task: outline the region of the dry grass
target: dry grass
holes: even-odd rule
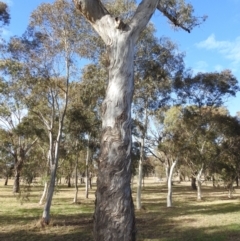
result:
[[[174,184],[173,191],[173,201],[174,207],[170,208],[166,208],[166,187],[164,183],[155,183],[153,178],[148,178],[145,183],[142,196],[143,200],[143,210],[136,212],[136,223],[138,232],[137,237],[137,241],[240,241],[240,190],[236,189],[233,199],[227,199],[227,192],[222,189],[215,189],[208,185],[203,186],[203,200],[199,202],[196,201],[196,193],[192,191],[188,182],[179,184]],[[79,191],[79,204],[72,204],[74,193],[74,188],[68,188],[65,186],[58,187],[57,191],[54,197],[51,212],[52,221],[50,225],[46,227],[42,227],[39,221],[42,213],[42,207],[38,203],[42,190],[42,186],[34,186],[22,192],[20,197],[12,195],[12,185],[5,187],[0,179],[0,241],[12,241],[16,240],[20,241],[51,240],[65,241],[70,240],[92,241],[92,215],[94,208],[94,188],[91,192],[88,201],[84,197],[84,188],[82,185]],[[133,194],[135,200],[135,192]]]

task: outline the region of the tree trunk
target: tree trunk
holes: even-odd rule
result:
[[[166,183],[168,183],[169,175],[170,171],[170,167],[169,162],[170,161],[165,162],[165,171],[166,179]]]
[[[214,189],[216,186],[214,173],[212,176],[212,182]]]
[[[110,58],[111,60],[111,66],[109,72],[109,83],[105,99],[102,108],[102,127],[101,150],[98,173],[96,199],[96,204],[94,216],[94,232],[95,240],[100,241],[128,241],[135,240],[135,217],[130,185],[131,177],[131,162],[130,158],[131,150],[131,106],[133,91],[133,50],[132,41],[119,36],[119,39],[116,39],[116,46],[112,47]]]
[[[168,183],[168,187],[167,202],[167,207],[172,207],[172,179],[174,171],[174,169],[178,161],[178,159],[174,161],[171,166],[167,182]]]
[[[49,132],[50,148],[48,155],[50,167],[50,179],[47,193],[46,202],[44,206],[42,218],[42,224],[44,225],[48,225],[50,222],[50,210],[53,196],[55,187],[56,180],[56,176],[58,165],[59,145],[61,139],[62,131],[62,121],[61,124],[59,127],[59,131],[58,136],[57,136],[55,145],[53,145],[53,137],[52,132]]]
[[[145,109],[144,118],[145,118],[144,122],[144,126],[142,136],[143,134],[140,147],[140,152],[139,169],[138,184],[137,188],[136,203],[136,209],[139,210],[141,209],[141,198],[142,184],[144,187],[143,169],[144,153],[145,141],[145,137],[147,129],[148,119],[148,113],[147,109],[148,103],[145,103]]]
[[[67,187],[70,188],[71,186],[71,175],[70,173],[67,177]]]
[[[228,197],[230,200],[233,196],[233,181],[229,181],[227,184],[228,193]]]
[[[21,144],[20,137],[19,139],[19,147],[15,153],[14,152],[14,157],[15,161],[14,166],[15,173],[14,180],[13,189],[13,193],[19,193],[20,189],[20,175],[24,161],[25,157],[27,154],[31,149],[33,145],[37,142],[37,138],[30,144],[28,145],[24,148]]]
[[[239,177],[237,176],[235,180],[236,182],[236,186],[239,187]]]
[[[196,179],[193,175],[191,178],[191,186],[193,190],[197,190]]]
[[[19,193],[20,191],[20,178],[21,164],[19,163],[17,163],[15,167],[14,183],[13,186],[13,193]]]
[[[43,193],[40,199],[39,204],[42,205],[47,195],[48,186],[48,182],[46,181],[45,180]]]
[[[55,182],[56,176],[57,164],[53,165],[52,164],[50,173],[51,177],[50,180],[47,194],[46,203],[45,202],[42,218],[42,223],[48,225],[50,222],[50,211],[52,200],[53,195],[55,186]]]
[[[8,180],[9,176],[7,174],[4,184],[4,186],[7,186],[8,184]]]
[[[75,168],[75,194],[74,198],[73,203],[77,203],[78,197],[78,156],[77,158]]]
[[[201,200],[202,199],[201,188],[201,183],[202,185],[201,181],[201,177],[203,169],[203,167],[202,167],[199,172],[196,179],[198,180],[196,180],[197,182],[197,200]]]
[[[89,149],[90,135],[88,135],[87,151],[86,162],[86,175],[85,190],[85,198],[88,198],[89,190],[89,172],[88,168],[89,162]]]
[[[89,188],[92,189],[92,173],[90,171],[89,176]]]
[[[136,199],[136,209],[139,210],[141,209],[141,197],[142,183],[143,179],[142,178],[143,167],[142,163],[142,159],[141,157],[139,161],[138,174],[137,190]]]

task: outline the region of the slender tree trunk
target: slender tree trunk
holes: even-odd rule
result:
[[[86,162],[86,173],[85,177],[86,175],[85,190],[85,198],[88,198],[89,192],[89,172],[88,168],[89,164],[89,151],[90,151],[89,149],[90,135],[88,135],[87,151]]]
[[[89,176],[89,188],[92,189],[92,175],[90,171]]]
[[[141,209],[141,196],[142,184],[143,178],[142,180],[143,172],[143,168],[142,159],[141,157],[139,161],[138,174],[137,190],[136,199],[136,209],[139,210]]]
[[[138,186],[137,187],[136,204],[136,209],[139,210],[141,209],[141,200],[142,184],[144,187],[143,169],[144,153],[145,141],[145,137],[147,130],[148,118],[148,114],[147,109],[148,103],[145,103],[145,111],[144,116],[145,120],[144,121],[144,126],[142,136],[140,153],[139,168]]]
[[[70,173],[67,177],[67,187],[70,188],[71,186],[71,175]]]
[[[167,182],[168,182],[168,187],[167,202],[167,207],[172,207],[172,179],[174,171],[174,169],[178,161],[178,159],[174,161],[171,166]]]
[[[8,173],[5,179],[4,186],[7,186],[8,184],[8,180],[9,176]]]
[[[53,196],[55,187],[56,180],[56,176],[58,165],[59,145],[61,139],[62,129],[62,124],[59,128],[59,132],[56,140],[55,147],[53,144],[52,132],[49,132],[50,144],[49,156],[50,172],[50,179],[47,193],[46,202],[44,206],[42,218],[42,224],[44,225],[48,225],[50,222],[50,210]]]
[[[56,164],[54,165],[52,165],[50,173],[51,176],[48,189],[47,195],[46,202],[44,206],[44,209],[42,217],[42,221],[43,223],[48,225],[50,222],[50,211],[52,200],[53,195],[55,186],[56,174],[57,167]]]
[[[44,184],[44,189],[42,195],[40,199],[39,204],[42,205],[47,195],[48,186],[48,182],[46,180]]]
[[[24,161],[25,157],[27,154],[31,149],[33,145],[37,142],[37,138],[30,144],[26,146],[28,147],[23,148],[22,144],[21,146],[21,141],[19,137],[19,148],[14,154],[15,161],[14,168],[15,172],[13,188],[13,193],[19,193],[20,189],[20,175]]]
[[[216,187],[215,178],[214,173],[212,176],[212,181],[213,187]]]
[[[229,181],[227,184],[228,193],[228,197],[230,200],[233,196],[233,180]]]
[[[17,168],[15,171],[14,180],[13,189],[13,193],[19,193],[20,189],[20,172]]]
[[[236,182],[236,186],[239,187],[239,176],[237,176],[235,180]]]
[[[170,170],[170,168],[169,161],[166,161],[165,164],[165,171],[166,179],[166,183],[168,183],[169,176]]]
[[[198,173],[197,176],[196,180],[197,182],[197,200],[201,200],[202,199],[201,186],[201,177],[203,169],[203,165],[202,167]]]
[[[52,112],[50,124],[46,124],[47,130],[48,128],[49,140],[49,153],[50,175],[50,179],[49,186],[47,194],[46,202],[44,206],[42,218],[42,224],[47,226],[50,222],[50,210],[54,191],[55,187],[57,170],[58,166],[59,156],[59,150],[61,138],[62,138],[63,124],[68,104],[68,93],[70,73],[70,61],[69,56],[65,56],[66,83],[64,92],[64,96],[63,109],[62,107],[60,111],[58,100],[57,101],[56,96],[52,96],[53,100]],[[58,109],[58,115],[59,120],[58,125],[58,133],[56,138],[54,142],[53,137],[53,131],[54,123],[56,116],[56,109]],[[67,49],[68,48],[67,44],[67,40],[65,43],[66,44],[65,48]],[[44,123],[48,123],[49,122],[44,121]],[[67,50],[68,54],[67,55],[70,53]]]
[[[193,190],[197,190],[196,179],[195,175],[194,177],[193,175],[191,178],[191,186]]]
[[[15,166],[15,171],[14,180],[13,189],[13,193],[19,193],[20,191],[20,178],[21,166],[22,166],[19,160],[18,162]]]
[[[76,160],[75,171],[75,194],[74,198],[73,203],[77,203],[78,199],[78,156]]]

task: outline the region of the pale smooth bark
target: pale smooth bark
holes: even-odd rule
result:
[[[136,209],[139,210],[141,209],[141,196],[142,184],[143,168],[143,162],[142,164],[143,160],[142,157],[140,157],[138,169],[138,176],[137,187],[136,202]],[[141,143],[141,149],[143,148]],[[143,144],[143,141],[142,142]]]
[[[55,186],[56,172],[57,168],[55,167],[57,166],[56,163],[55,164],[51,166],[50,175],[50,180],[47,195],[46,200],[46,204],[45,202],[42,218],[42,222],[45,224],[49,224],[50,220],[50,211],[52,200],[53,195]]]
[[[48,189],[48,183],[49,183],[47,179],[44,183],[44,189],[41,197],[39,203],[39,205],[43,205],[44,202],[46,198]],[[47,168],[48,168],[49,164],[50,164],[50,151],[48,151],[47,156]],[[46,175],[47,178],[49,174],[49,169],[47,169],[47,170]],[[45,152],[43,148],[43,153],[45,156]]]
[[[233,196],[233,181],[230,181],[227,186],[228,192],[228,197],[230,200]]]
[[[178,159],[174,160],[176,161],[173,161],[172,165],[171,165],[167,181],[168,187],[167,202],[167,207],[172,207],[172,179],[174,171],[174,169],[178,161]]]
[[[47,195],[46,200],[43,211],[42,220],[43,223],[48,225],[50,221],[50,211],[52,200],[53,195],[55,187],[56,178],[56,174],[58,165],[59,155],[59,147],[62,134],[63,124],[63,122],[67,106],[66,107],[67,102],[66,102],[64,110],[64,112],[59,122],[59,126],[58,133],[55,143],[53,143],[53,137],[52,128],[50,129],[49,134],[50,148],[49,152],[49,156],[50,160],[49,159],[50,167],[50,178]]]
[[[89,192],[89,153],[90,155],[89,151],[90,151],[89,149],[90,135],[88,135],[87,149],[86,162],[86,173],[85,177],[86,175],[85,184],[85,198],[88,198]]]
[[[136,209],[139,210],[141,209],[141,196],[143,180],[143,169],[144,153],[145,141],[145,137],[147,129],[148,119],[148,114],[146,106],[145,108],[145,118],[143,131],[140,149],[140,154],[139,167],[138,180],[137,187],[136,204]]]
[[[202,163],[202,166],[198,173],[196,178],[197,186],[197,200],[201,200],[202,199],[201,186],[202,182],[201,181],[201,176],[203,171],[204,165],[204,163]],[[206,142],[205,140],[202,144],[202,146],[200,150],[200,154],[202,155],[205,149]]]
[[[202,199],[201,186],[202,182],[201,181],[201,177],[203,169],[203,165],[202,167],[198,173],[196,178],[197,184],[197,200],[201,200]]]
[[[73,203],[77,203],[78,199],[78,155],[76,159],[75,170],[75,193],[73,201]]]
[[[44,184],[44,189],[41,197],[39,203],[41,206],[43,204],[47,194],[48,187],[48,183],[46,180]]]
[[[165,163],[165,170],[166,178],[166,182],[168,182],[170,170],[170,165],[168,160],[166,160]]]
[[[50,178],[47,195],[46,200],[46,202],[44,206],[42,218],[42,223],[48,225],[50,222],[50,210],[52,202],[53,195],[55,187],[57,168],[58,168],[59,154],[60,143],[62,136],[63,127],[63,123],[65,116],[67,108],[68,102],[68,91],[69,85],[70,63],[69,65],[70,59],[66,58],[66,88],[64,93],[63,108],[61,113],[59,102],[51,91],[52,97],[52,103],[54,103],[52,107],[52,113],[51,118],[50,125],[49,125],[47,120],[41,115],[48,130],[49,138],[49,154],[50,174]],[[57,108],[58,110],[59,117],[58,128],[58,134],[55,140],[54,141],[53,133],[53,129],[55,118],[56,113],[55,112]]]
[[[99,0],[74,0],[76,6],[102,38],[108,48],[109,60],[109,81],[105,99],[102,106],[102,123],[101,154],[99,160],[95,210],[94,217],[94,239],[98,241],[131,241],[135,240],[135,217],[130,185],[131,177],[131,162],[130,158],[131,148],[131,107],[134,85],[133,79],[134,55],[134,47],[141,31],[145,28],[156,8],[159,0],[143,0],[137,9],[132,19],[129,24],[124,24],[118,17],[112,17]]]

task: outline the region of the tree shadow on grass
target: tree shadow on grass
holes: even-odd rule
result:
[[[139,232],[138,235],[137,241],[240,241],[240,229],[239,231],[235,230],[227,230],[228,228],[227,226],[226,229],[222,226],[221,227],[217,226],[212,227],[208,228],[181,228],[181,229],[176,227],[172,224],[173,225],[169,225],[169,228],[162,228],[162,226],[157,226],[155,230],[153,232],[149,232],[145,233]]]
[[[80,230],[80,229],[76,227],[76,228],[72,230],[67,233],[63,233],[65,234],[55,232],[53,233],[50,231],[43,232],[41,233],[28,230],[20,230],[16,232],[14,231],[6,233],[0,233],[0,240],[3,241],[47,241],[45,240],[54,241],[93,241],[93,238],[91,232],[87,232],[86,230]]]
[[[215,189],[211,187],[204,187],[202,192],[206,195],[201,202],[196,202],[196,192],[192,191],[189,187],[178,185],[173,186],[173,208],[166,208],[166,186],[162,185],[157,187],[146,188],[143,192],[147,195],[142,199],[144,206],[144,210],[138,211],[136,213],[136,220],[138,235],[137,241],[240,241],[240,226],[238,221],[234,222],[225,226],[221,226],[224,222],[224,216],[222,216],[219,222],[220,226],[210,225],[211,227],[207,228],[202,219],[200,225],[198,218],[203,216],[207,219],[215,216],[215,215],[228,215],[225,217],[231,217],[232,213],[236,218],[236,215],[240,214],[240,207],[238,202],[229,199],[225,197],[225,193],[220,189]],[[156,198],[151,194],[156,193]],[[233,229],[232,226],[236,226]]]
[[[35,218],[31,218],[29,217],[26,219],[22,217],[21,220],[15,218],[15,226],[9,230],[5,228],[5,230],[0,228],[0,240],[3,241],[27,241],[31,240],[35,241],[44,241],[48,240],[55,241],[77,240],[88,241],[92,241],[93,239],[92,235],[93,223],[92,214],[79,214],[75,215],[55,215],[51,220],[50,224],[47,226],[42,226],[40,220]],[[20,225],[19,221],[24,219],[28,223],[24,225]],[[14,222],[14,218],[13,216],[12,225]],[[8,217],[4,217],[5,219]],[[8,218],[8,222],[10,221]]]
[[[186,207],[183,208],[179,207],[175,207],[173,208],[165,208],[160,211],[143,211],[136,212],[137,239],[137,241],[240,241],[240,224],[230,224],[225,226],[221,225],[224,220],[220,220],[219,226],[203,227],[197,227],[198,221],[197,216],[190,216],[186,210]],[[226,212],[230,211],[228,207],[224,205],[217,205],[216,210],[218,209],[218,213]],[[183,215],[187,217],[179,220],[175,219]],[[196,227],[192,226],[193,223],[196,224]]]

